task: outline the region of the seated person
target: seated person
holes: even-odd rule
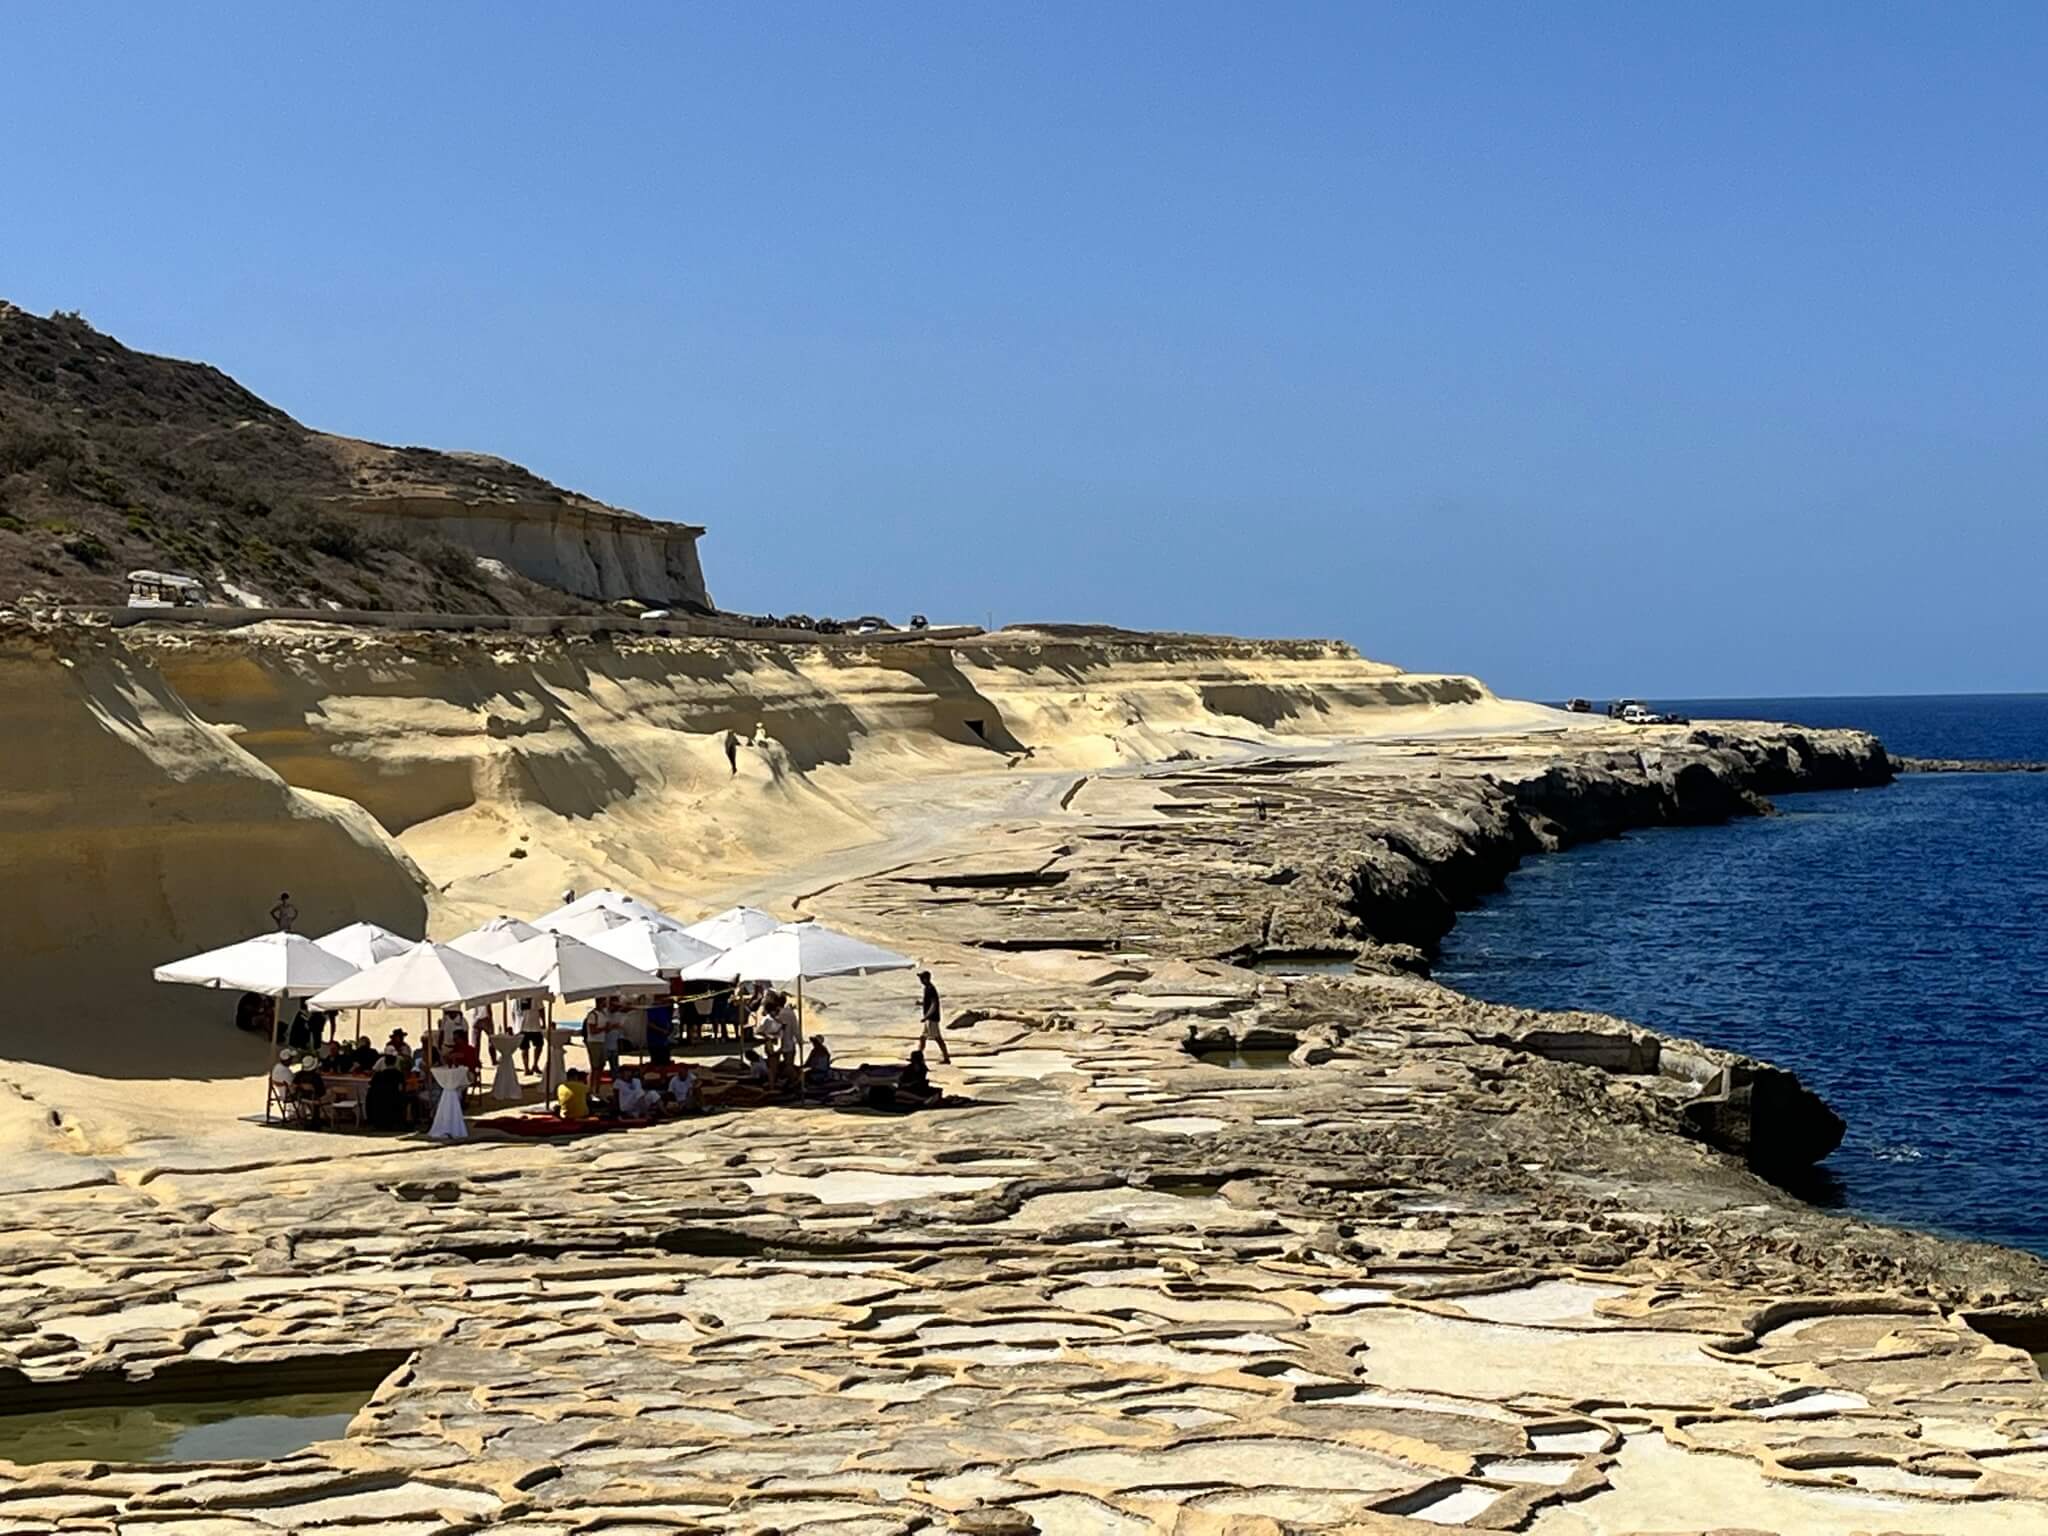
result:
[[[624,1074],[619,1078],[617,1086],[617,1110],[621,1119],[653,1119],[659,1112],[660,1096],[651,1080]]]
[[[294,1074],[293,1066],[294,1054],[289,1048],[279,1051],[279,1059],[270,1072],[270,1081],[280,1100],[291,1097]]]
[[[408,1041],[406,1031],[402,1029],[394,1029],[387,1040],[384,1053],[396,1056],[402,1062],[409,1060],[414,1054],[414,1048]]]
[[[557,1091],[557,1113],[564,1121],[579,1121],[588,1119],[590,1115],[587,1077],[583,1071],[572,1068],[567,1071],[564,1081]]]
[[[324,1105],[326,1086],[314,1059],[308,1056],[301,1059],[292,1079],[292,1092],[309,1124],[317,1128],[325,1123]]]
[[[829,1087],[833,1080],[831,1054],[823,1036],[813,1036],[805,1063],[803,1075],[805,1087],[810,1090],[821,1091]]]
[[[397,1057],[387,1054],[374,1059],[364,1099],[364,1118],[371,1127],[380,1130],[402,1130],[406,1122],[406,1108],[404,1088],[405,1075]]]
[[[898,1077],[895,1085],[898,1101],[917,1106],[937,1102],[943,1091],[931,1084],[922,1047],[912,1051],[908,1062]]]
[[[326,1072],[340,1072],[348,1070],[347,1065],[342,1058],[341,1049],[338,1041],[330,1039],[323,1043],[318,1054],[318,1059],[321,1069]]]
[[[674,1075],[669,1084],[669,1098],[678,1112],[690,1113],[702,1110],[703,1102],[701,1086],[694,1066],[686,1065],[682,1071]]]
[[[736,1079],[708,1085],[704,1092],[704,1100],[730,1106],[754,1106],[766,1104],[774,1097],[770,1065],[750,1042],[745,1042]]]
[[[449,1066],[462,1066],[468,1068],[474,1078],[481,1070],[480,1056],[475,1046],[469,1042],[466,1029],[458,1027],[453,1031],[452,1040],[443,1054],[442,1063]]]
[[[348,1059],[350,1069],[358,1073],[373,1073],[380,1065],[380,1054],[372,1046],[368,1037],[358,1037]]]

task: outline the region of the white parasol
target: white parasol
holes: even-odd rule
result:
[[[358,971],[402,953],[417,942],[373,922],[359,920],[312,940],[319,947],[348,962]]]
[[[475,958],[493,959],[497,952],[537,936],[543,930],[518,919],[501,915],[446,942],[448,947]]]
[[[668,992],[667,981],[593,945],[566,934],[544,933],[494,955],[494,963],[539,985],[541,989],[565,1002],[616,994]]]
[[[916,964],[911,958],[810,921],[782,925],[726,951],[716,962],[717,971],[706,973],[739,979],[784,982],[909,969]]]
[[[304,936],[287,932],[273,932],[156,967],[152,976],[159,982],[187,984],[255,993],[274,998],[309,997],[354,975],[359,968]]]
[[[610,911],[629,918],[644,918],[670,928],[681,928],[681,923],[653,905],[622,891],[605,888],[590,892],[533,920],[533,926],[542,931],[555,931],[566,921],[593,911]]]
[[[747,906],[736,906],[684,927],[683,932],[712,946],[719,951],[729,950],[749,940],[766,934],[784,925],[781,920],[760,909]]]
[[[546,989],[530,979],[445,946],[423,941],[400,955],[384,961],[314,996],[312,1005],[321,1009],[378,1008],[430,1010],[493,1003],[514,996],[543,996]]]
[[[610,912],[571,920],[578,925],[590,924],[588,929],[577,934],[585,943],[638,968],[663,975],[675,975],[690,965],[717,957],[719,949],[681,931],[663,927],[644,919],[626,919]],[[593,920],[608,917],[608,923]]]

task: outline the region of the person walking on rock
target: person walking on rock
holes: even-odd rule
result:
[[[917,973],[923,987],[920,1008],[922,1024],[920,1045],[927,1042],[936,1044],[945,1062],[950,1063],[950,1051],[942,1032],[940,997],[929,970]]]

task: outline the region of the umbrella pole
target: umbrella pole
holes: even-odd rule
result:
[[[265,1067],[266,1099],[264,1112],[266,1126],[270,1120],[271,1074],[279,1058],[278,1042],[280,1036],[282,1005],[282,993],[273,1002],[273,1028],[270,1055]]]

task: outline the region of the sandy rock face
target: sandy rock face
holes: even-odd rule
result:
[[[10,893],[6,946],[13,989],[8,1023],[0,1024],[0,1055],[121,1076],[247,1070],[250,1043],[225,1026],[235,999],[186,989],[179,998],[148,980],[151,966],[264,929],[279,890],[291,890],[305,931],[318,932],[361,916],[415,932],[426,922],[423,880],[390,838],[358,805],[296,790],[223,733],[197,717],[145,656],[92,640],[64,637],[46,647],[0,647],[0,711],[12,739],[0,762],[0,885]]]

